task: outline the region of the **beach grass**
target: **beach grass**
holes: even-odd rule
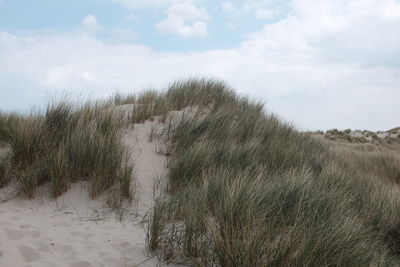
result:
[[[70,184],[81,180],[89,182],[89,192],[91,197],[95,198],[112,187],[118,187],[119,194],[131,199],[130,186],[130,178],[133,166],[127,166],[126,157],[127,152],[122,142],[120,129],[123,125],[122,120],[118,114],[104,102],[89,102],[79,105],[63,100],[58,102],[50,103],[44,110],[32,112],[26,115],[4,114],[1,121],[2,128],[0,132],[2,141],[10,145],[12,151],[11,156],[11,169],[9,176],[17,181],[20,194],[29,198],[34,197],[36,189],[43,184],[50,184],[50,197],[56,197],[62,194],[69,188]]]
[[[170,197],[166,198],[160,197],[156,202],[149,225],[148,236],[148,248],[168,261],[177,261],[196,266],[393,266],[399,264],[399,238],[400,209],[399,189],[396,181],[399,168],[396,161],[383,157],[380,162],[373,157],[365,162],[360,159],[358,165],[365,164],[364,169],[345,158],[354,156],[348,154],[343,158],[334,153],[329,144],[308,134],[298,132],[292,125],[265,111],[262,104],[236,95],[232,89],[220,82],[201,80],[191,80],[172,84],[165,93],[165,97],[174,109],[181,109],[189,105],[207,109],[207,116],[183,120],[172,129],[169,140],[171,153],[169,160]],[[381,167],[372,167],[369,162]]]
[[[50,196],[57,197],[67,190],[72,183],[81,180],[88,181],[90,195],[94,198],[107,192],[112,194],[108,202],[111,207],[118,207],[126,199],[132,199],[132,174],[135,165],[127,161],[127,152],[122,141],[122,128],[158,118],[161,130],[151,129],[149,141],[159,139],[164,142],[160,154],[167,156],[168,190],[155,199],[154,207],[150,211],[146,229],[148,249],[163,260],[198,266],[400,266],[400,164],[399,151],[395,142],[381,142],[370,132],[371,142],[352,137],[350,130],[341,131],[330,130],[327,138],[317,138],[311,133],[300,132],[292,125],[266,110],[263,103],[238,94],[224,82],[207,78],[190,79],[171,83],[164,91],[152,90],[130,95],[117,94],[103,101],[75,104],[65,101],[50,103],[45,110],[32,112],[28,114],[0,113],[0,141],[10,147],[12,152],[0,160],[0,185],[4,186],[13,179],[18,183],[20,195],[33,198],[38,187],[47,183],[50,187]],[[122,116],[114,107],[123,105],[129,106],[127,116]],[[181,115],[173,121],[168,119],[170,113],[179,111]]]

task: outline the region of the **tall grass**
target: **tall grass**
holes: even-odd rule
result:
[[[219,82],[203,80],[191,80],[172,84],[164,94],[171,108],[181,109],[189,105],[197,105],[208,110],[206,117],[183,120],[171,130],[170,143],[169,173],[171,196],[157,200],[151,218],[148,231],[148,247],[166,260],[179,261],[198,266],[392,266],[400,264],[399,254],[400,242],[400,213],[399,188],[387,183],[379,176],[381,172],[369,173],[356,169],[351,162],[338,158],[326,144],[296,130],[290,125],[265,112],[261,104],[236,96],[230,88]]]
[[[90,187],[89,192],[91,197],[95,198],[107,190],[118,187],[118,194],[131,199],[130,182],[133,167],[126,162],[126,151],[121,140],[121,130],[122,122],[120,117],[110,108],[105,103],[97,102],[75,105],[62,101],[56,103],[49,104],[45,111],[37,111],[25,116],[3,118],[1,136],[4,141],[10,144],[12,150],[11,165],[12,172],[9,174],[16,179],[19,185],[19,192],[26,197],[33,197],[38,186],[46,183],[50,184],[50,193],[51,197],[57,197],[68,189],[71,183],[81,180],[88,180]]]
[[[360,171],[364,173],[378,177],[390,183],[400,184],[400,151],[394,147],[392,148],[387,148],[386,146],[366,145],[365,144],[357,145],[352,144],[348,145],[337,142],[332,147],[332,151],[336,154],[337,158],[350,164]]]
[[[136,95],[133,94],[124,96],[118,93],[113,96],[109,102],[115,105],[134,105],[131,113],[128,117],[128,122],[133,123],[140,123],[155,116],[161,116],[161,121],[164,123],[168,112],[180,110],[189,106],[203,106],[209,108],[214,108],[224,104],[234,103],[237,97],[232,89],[229,89],[223,82],[215,80],[203,78],[201,79],[193,79],[189,78],[189,79],[171,83],[167,91],[159,91],[151,90],[145,91]]]
[[[49,105],[45,111],[24,116],[13,114],[0,114],[0,141],[11,145],[12,154],[0,161],[0,187],[13,178],[18,181],[20,193],[28,197],[34,196],[37,186],[49,183],[51,196],[55,197],[63,193],[74,181],[85,180],[90,184],[90,196],[95,197],[107,191],[112,195],[107,199],[110,207],[118,207],[126,199],[132,198],[131,187],[132,166],[126,160],[125,150],[121,142],[121,127],[127,123],[139,123],[157,116],[166,126],[162,133],[168,147],[163,149],[168,157],[169,179],[169,195],[157,198],[149,220],[147,244],[149,249],[165,260],[200,266],[400,266],[400,217],[399,160],[397,152],[375,149],[377,144],[358,144],[357,148],[338,146],[297,131],[289,124],[266,112],[262,104],[237,95],[229,86],[219,81],[203,79],[189,79],[172,83],[166,91],[149,91],[136,95],[123,96],[118,94],[104,103],[90,103],[80,106],[62,102]],[[201,116],[187,116],[182,120],[167,121],[168,113],[189,107],[196,107]],[[114,112],[113,105],[132,105],[126,120],[119,112]],[[155,138],[155,129],[149,138]]]
[[[6,152],[4,152],[0,151],[0,188],[7,184],[8,183],[10,178],[9,174],[10,170],[10,155]]]

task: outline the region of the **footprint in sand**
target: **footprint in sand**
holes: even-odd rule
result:
[[[41,233],[40,232],[36,230],[31,230],[33,231],[27,231],[26,234],[27,235],[34,239],[36,239],[41,236]]]
[[[42,257],[41,256],[41,255],[34,250],[30,247],[25,245],[19,245],[18,248],[20,252],[22,257],[28,262],[32,262]]]
[[[38,240],[34,240],[33,242],[35,246],[36,248],[37,246],[37,251],[43,252],[42,253],[42,254],[45,253],[52,253],[51,249],[50,251],[50,246],[48,241]]]
[[[67,253],[73,250],[73,247],[69,245],[57,244],[52,243],[51,246],[52,246],[52,250],[55,252],[60,253],[62,254]]]
[[[21,240],[24,236],[23,231],[19,230],[8,229],[4,229],[4,230],[7,235],[9,239],[14,241]]]

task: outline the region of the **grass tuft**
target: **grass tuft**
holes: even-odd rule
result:
[[[2,152],[0,148],[0,188],[6,185],[10,180],[10,173],[11,165],[10,158],[11,158],[10,154],[6,152]]]

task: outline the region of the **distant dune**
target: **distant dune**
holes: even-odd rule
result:
[[[312,134],[317,135],[321,135],[330,140],[334,140],[338,139],[344,141],[360,143],[365,143],[388,144],[400,144],[400,126],[386,131],[379,131],[375,132],[366,130],[353,130],[349,129],[341,131],[336,129],[329,130],[325,132],[321,131],[312,132]]]

